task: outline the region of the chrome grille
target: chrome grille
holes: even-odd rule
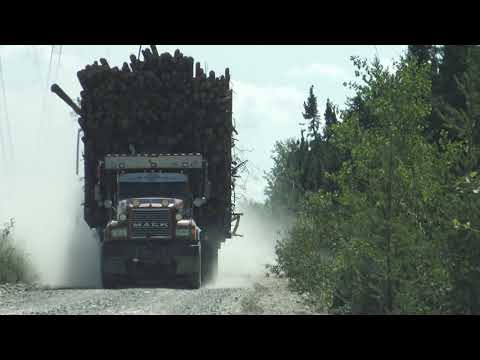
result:
[[[136,209],[132,209],[129,218],[130,236],[133,238],[137,238],[160,237],[165,238],[171,236],[171,209],[166,209],[138,208]]]

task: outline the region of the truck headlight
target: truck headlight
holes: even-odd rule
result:
[[[117,219],[121,221],[125,221],[126,219],[127,205],[127,201],[125,200],[121,200],[123,201],[119,201],[117,208]]]
[[[193,241],[198,241],[197,232],[197,228],[193,220],[189,219],[191,220],[182,220],[178,221],[176,229],[176,237],[182,239]]]
[[[178,221],[182,220],[183,217],[181,213],[177,213],[175,216],[176,220]]]
[[[187,237],[187,238],[191,236],[191,230],[187,228],[182,228],[178,229],[177,227],[176,232],[176,236],[179,237]]]

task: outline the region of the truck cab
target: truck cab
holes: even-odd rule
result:
[[[166,164],[171,160],[171,154],[163,157],[156,156],[156,170],[145,169],[146,163],[151,165],[152,161],[143,157],[135,157],[133,164],[128,157],[117,158],[114,162],[106,160],[103,168],[105,181],[109,183],[107,187],[111,189],[110,198],[104,201],[104,205],[109,214],[107,223],[102,233],[102,276],[105,287],[113,287],[122,280],[158,279],[161,274],[166,279],[173,277],[184,277],[192,288],[200,288],[202,279],[201,270],[202,247],[201,230],[193,217],[206,200],[205,196],[199,196],[198,192],[202,187],[202,167],[191,167],[192,156],[179,158],[179,167]]]

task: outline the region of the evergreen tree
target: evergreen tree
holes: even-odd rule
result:
[[[317,138],[319,131],[319,119],[317,103],[317,98],[314,94],[313,91],[314,86],[312,85],[310,88],[309,96],[306,102],[304,102],[304,109],[303,116],[305,120],[309,121],[308,128],[309,132],[308,134],[310,137]]]
[[[444,54],[440,70],[440,85],[438,89],[435,115],[441,127],[441,131],[446,131],[447,138],[451,140],[449,146],[454,149],[456,156],[451,158],[449,162],[450,177],[445,182],[445,195],[438,199],[437,208],[438,214],[431,217],[440,219],[433,230],[434,237],[445,238],[445,246],[443,250],[446,268],[452,280],[449,305],[452,312],[476,314],[480,314],[480,270],[477,266],[480,262],[480,202],[478,196],[480,184],[477,174],[480,167],[480,53],[478,47],[465,45],[461,46],[446,45],[444,49]],[[440,137],[444,143],[444,138]]]
[[[431,61],[432,59],[432,51],[433,45],[408,45],[408,54],[415,57],[420,64],[425,64]]]
[[[434,110],[432,112],[426,119],[425,136],[432,144],[438,142],[441,128],[441,121],[435,112],[436,106],[438,102],[436,99],[439,80],[438,71],[439,73],[439,54],[441,51],[439,47],[434,45],[409,45],[407,56],[417,62],[417,64],[422,65],[430,66],[431,82],[431,90],[427,96],[426,101],[429,101]]]
[[[423,65],[427,64],[431,65],[432,81],[434,76],[438,73],[438,65],[439,65],[438,61],[439,51],[439,47],[434,45],[408,45],[408,56],[413,57],[418,61],[419,65]]]
[[[457,120],[461,122],[464,120],[458,118],[458,112],[466,112],[473,101],[478,101],[474,98],[478,96],[480,89],[480,52],[478,47],[466,45],[447,45],[442,48],[442,58],[439,68],[439,73],[435,85],[432,90],[433,94],[432,100],[433,112],[430,121],[428,132],[429,137],[438,143],[442,131],[447,131],[449,140],[459,140],[458,126],[453,123]],[[463,88],[468,80],[468,90]],[[451,113],[453,108],[457,115]]]
[[[465,109],[465,99],[464,95],[459,88],[457,82],[468,70],[470,59],[470,46],[464,45],[446,45],[443,49],[443,58],[440,66],[439,83],[439,87],[438,91],[440,92],[444,100],[450,105],[458,109]]]
[[[438,115],[441,120],[444,127],[448,132],[449,137],[461,142],[465,145],[465,155],[463,161],[459,163],[455,172],[459,175],[464,175],[479,169],[480,161],[480,93],[476,86],[477,81],[474,77],[475,75],[473,71],[469,70],[456,78],[455,86],[456,86],[455,92],[462,98],[465,105],[464,107],[454,107],[446,101],[439,106]]]
[[[271,208],[274,212],[278,211],[281,212],[284,210],[295,212],[299,204],[305,193],[303,186],[303,177],[305,156],[304,151],[305,143],[291,139],[285,141],[280,141],[275,144],[272,158],[274,163],[273,168],[266,175],[267,186],[265,193],[267,200],[266,205]]]
[[[324,116],[325,122],[324,134],[324,138],[327,142],[331,137],[332,133],[332,126],[336,124],[338,122],[334,106],[329,99],[327,99],[326,108]]]
[[[310,122],[306,136],[297,141],[277,145],[275,161],[269,180],[268,200],[282,206],[287,203],[297,217],[291,233],[277,245],[277,270],[285,273],[295,290],[308,295],[316,304],[332,306],[337,311],[372,313],[480,313],[480,141],[480,48],[473,46],[456,46],[410,45],[408,55],[394,66],[394,73],[386,71],[377,60],[370,65],[357,58],[353,58],[361,84],[350,83],[355,93],[342,113],[342,122],[338,123],[333,105],[327,100],[323,136],[319,136],[317,127]],[[306,120],[318,119],[316,100],[312,86],[302,114]]]
[[[332,304],[336,296],[335,305],[345,304],[348,311],[356,313],[426,313],[436,310],[442,301],[444,288],[449,286],[440,266],[442,258],[435,250],[437,243],[427,236],[423,224],[425,203],[438,192],[438,183],[443,177],[436,172],[443,167],[436,159],[435,147],[426,143],[421,133],[424,122],[430,111],[430,104],[426,100],[430,87],[428,67],[418,67],[414,61],[402,60],[394,75],[380,68],[378,63],[363,69],[365,84],[354,87],[367,110],[376,114],[375,127],[363,128],[357,114],[353,113],[334,129],[334,144],[351,150],[351,157],[335,175],[338,186],[338,192],[320,192],[307,197],[306,207],[288,238],[277,247],[279,264],[297,289]]]

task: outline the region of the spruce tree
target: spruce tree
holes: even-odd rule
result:
[[[304,113],[302,114],[305,120],[309,121],[308,128],[309,132],[308,134],[310,137],[317,138],[319,133],[319,119],[317,103],[317,99],[313,92],[313,84],[310,88],[309,96],[306,102],[304,102]]]
[[[460,77],[468,71],[470,56],[470,46],[464,45],[446,45],[443,49],[443,58],[440,66],[439,83],[439,90],[443,96],[442,96],[448,104],[458,109],[465,109],[465,99],[464,95],[459,88],[457,82]]]
[[[331,137],[332,133],[332,126],[338,122],[336,114],[334,105],[332,103],[329,99],[327,99],[326,108],[324,116],[325,121],[324,138],[327,142]]]
[[[478,47],[467,45],[445,45],[442,50],[443,57],[439,67],[439,74],[436,82],[436,86],[432,89],[433,93],[432,101],[433,109],[429,129],[430,135],[438,142],[441,132],[446,130],[450,140],[459,140],[461,137],[455,124],[457,118],[460,122],[464,121],[454,114],[452,114],[452,108],[457,112],[467,112],[470,105],[475,99],[480,90],[480,53]],[[464,89],[466,83],[468,77],[468,90]]]
[[[431,45],[408,45],[408,54],[415,57],[420,64],[424,64],[430,61],[431,59],[432,51],[431,51],[433,46]]]
[[[438,72],[438,63],[439,47],[432,45],[408,45],[408,56],[414,57],[420,65],[431,64],[432,76]]]
[[[441,119],[436,115],[436,110],[438,103],[438,96],[439,78],[438,74],[439,70],[439,55],[442,49],[434,45],[409,45],[407,56],[414,59],[419,66],[429,65],[430,67],[431,90],[427,96],[427,100],[432,104],[433,110],[431,114],[426,119],[426,126],[424,132],[427,139],[432,143],[438,142],[440,136],[441,124]]]

